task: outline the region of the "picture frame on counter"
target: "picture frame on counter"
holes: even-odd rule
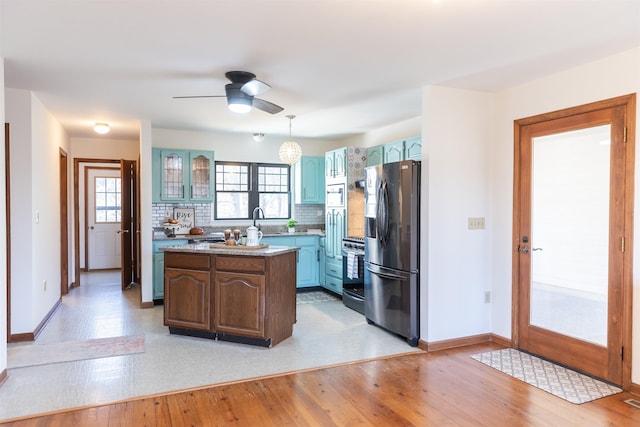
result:
[[[195,208],[174,208],[173,216],[178,222],[177,227],[174,232],[176,234],[188,234],[191,228],[195,227]]]

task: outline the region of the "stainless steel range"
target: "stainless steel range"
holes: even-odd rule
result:
[[[343,274],[343,301],[344,305],[363,314],[365,309],[364,276],[364,238],[351,236],[343,239],[342,244]]]

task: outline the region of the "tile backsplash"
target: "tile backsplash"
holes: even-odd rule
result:
[[[195,208],[195,225],[198,227],[208,227],[216,225],[212,220],[212,207],[210,203],[196,204],[155,203],[152,203],[152,219],[153,227],[160,227],[168,218],[173,217],[174,208]],[[324,225],[325,211],[325,207],[323,204],[313,205],[301,205],[295,205],[294,218],[297,220],[299,225],[316,225],[320,224]]]

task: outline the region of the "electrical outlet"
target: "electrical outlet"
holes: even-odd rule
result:
[[[46,293],[47,287],[47,283],[46,279],[44,280],[43,281],[43,288]]]
[[[485,291],[484,294],[484,303],[490,303],[491,301],[491,292],[489,291]]]
[[[469,217],[468,220],[468,229],[471,230],[475,230],[484,229],[485,227],[485,218],[483,217]]]

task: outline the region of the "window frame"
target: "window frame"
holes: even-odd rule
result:
[[[291,166],[283,163],[275,163],[224,161],[216,160],[214,163],[214,185],[215,199],[213,213],[213,217],[214,221],[252,220],[253,210],[259,206],[260,194],[287,194],[287,213],[286,217],[266,217],[265,220],[286,220],[291,217],[292,189],[292,185]],[[248,191],[219,191],[217,184],[217,165],[242,166],[248,166]],[[218,207],[219,193],[247,193],[248,197],[248,208],[247,217],[227,218],[218,218]],[[287,188],[285,192],[259,192],[259,172],[260,168],[267,168],[274,167],[287,170]]]

